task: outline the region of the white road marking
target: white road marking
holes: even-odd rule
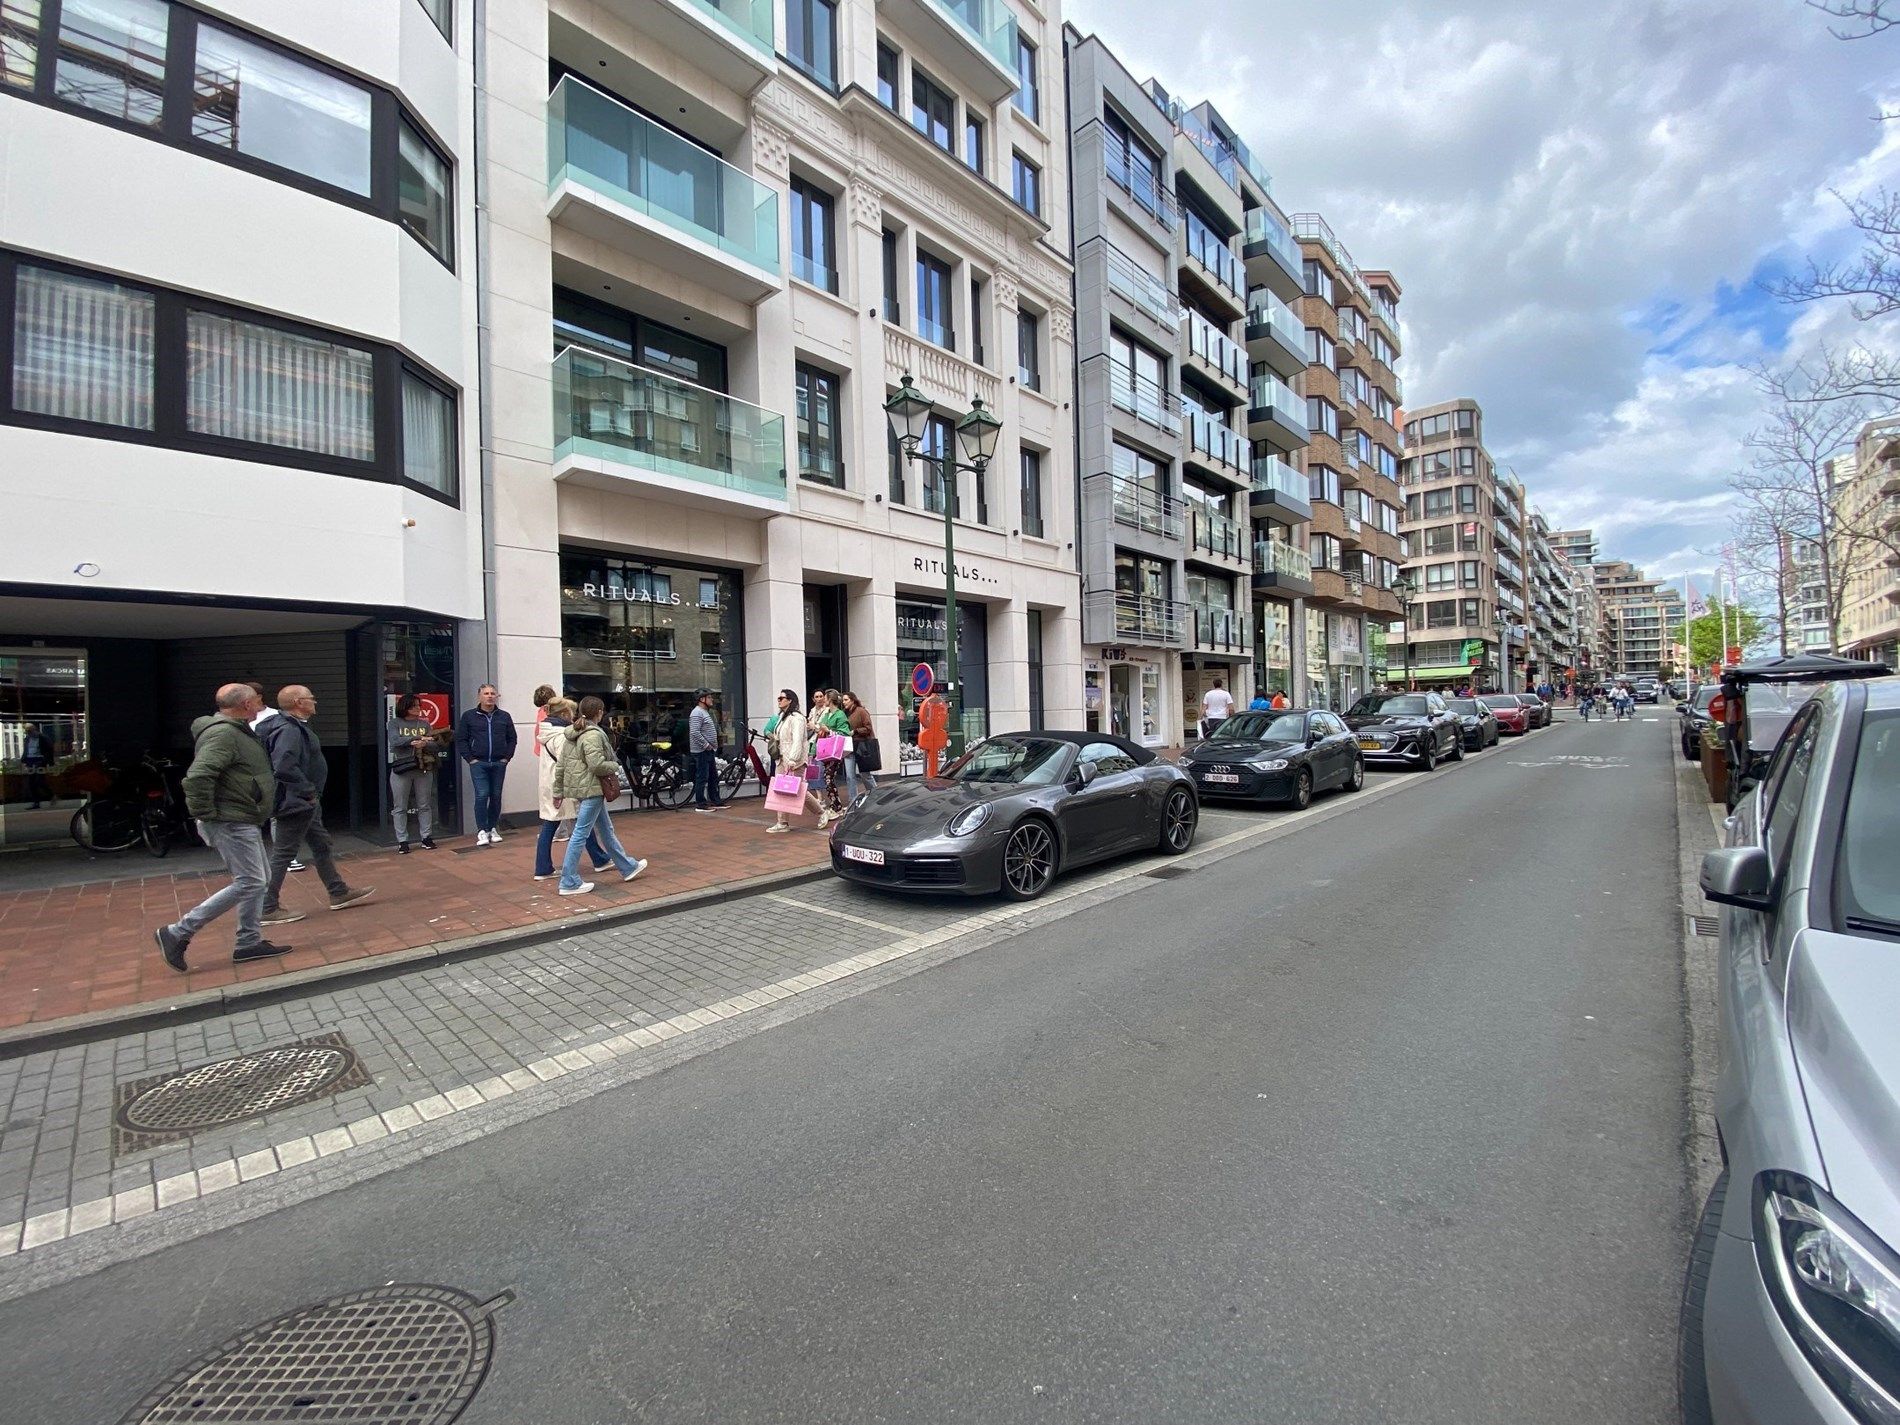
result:
[[[810,903],[782,893],[769,893],[767,899],[810,912],[867,927],[881,930],[902,936],[908,932],[902,927],[860,916],[852,913]]]

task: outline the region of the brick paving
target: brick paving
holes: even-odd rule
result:
[[[270,938],[294,947],[286,957],[240,966],[230,962],[236,914],[223,917],[193,942],[186,975],[171,970],[158,955],[151,934],[225,882],[222,874],[164,874],[30,890],[0,891],[0,1031],[162,1002],[188,994],[550,923],[581,922],[606,910],[697,892],[764,875],[823,867],[828,853],[811,817],[791,836],[767,836],[768,817],[757,799],[742,799],[720,814],[700,815],[689,810],[622,813],[614,821],[623,845],[650,868],[630,885],[609,869],[589,896],[559,898],[555,881],[533,881],[534,826],[512,830],[499,846],[477,848],[472,837],[438,839],[438,849],[399,856],[392,850],[341,857],[338,866],[351,885],[376,887],[374,899],[333,914],[314,870],[287,877],[283,904],[309,914],[303,922],[266,929]]]

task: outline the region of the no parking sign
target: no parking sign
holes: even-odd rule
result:
[[[930,695],[935,685],[934,671],[930,664],[921,662],[912,669],[910,681],[913,692],[920,699]]]

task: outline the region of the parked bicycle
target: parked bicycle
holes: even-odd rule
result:
[[[761,796],[769,786],[770,773],[755,744],[765,744],[767,740],[763,735],[748,727],[745,741],[737,746],[729,756],[719,758],[719,779],[725,797],[729,798],[737,794],[750,774],[758,783]]]
[[[102,763],[98,765],[108,781],[106,790],[89,794],[68,825],[73,841],[91,853],[116,853],[140,844],[155,858],[167,855],[174,839],[192,839],[193,833],[172,761],[148,752],[142,756],[137,767],[121,773]]]
[[[671,743],[654,741],[644,744],[629,734],[621,736],[616,745],[616,755],[628,778],[628,791],[636,802],[656,804],[667,809],[678,809],[692,797],[691,780],[672,751]]]

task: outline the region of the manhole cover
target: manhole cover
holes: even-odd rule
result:
[[[482,1304],[463,1292],[430,1285],[394,1285],[340,1297],[294,1311],[243,1333],[178,1371],[124,1416],[120,1425],[189,1425],[193,1422],[358,1422],[362,1425],[434,1425],[459,1418],[483,1381],[495,1344],[491,1312],[513,1299],[510,1291]]]
[[[1720,924],[1718,917],[1707,915],[1691,915],[1689,919],[1691,935],[1708,938],[1719,938]]]
[[[341,1034],[331,1033],[179,1072],[153,1076],[121,1084],[117,1089],[114,1119],[115,1154],[127,1154],[175,1140],[212,1127],[242,1121],[372,1082],[369,1074]]]
[[[1148,878],[1163,879],[1173,879],[1192,874],[1198,868],[1166,865],[1149,870],[1145,874]]]

